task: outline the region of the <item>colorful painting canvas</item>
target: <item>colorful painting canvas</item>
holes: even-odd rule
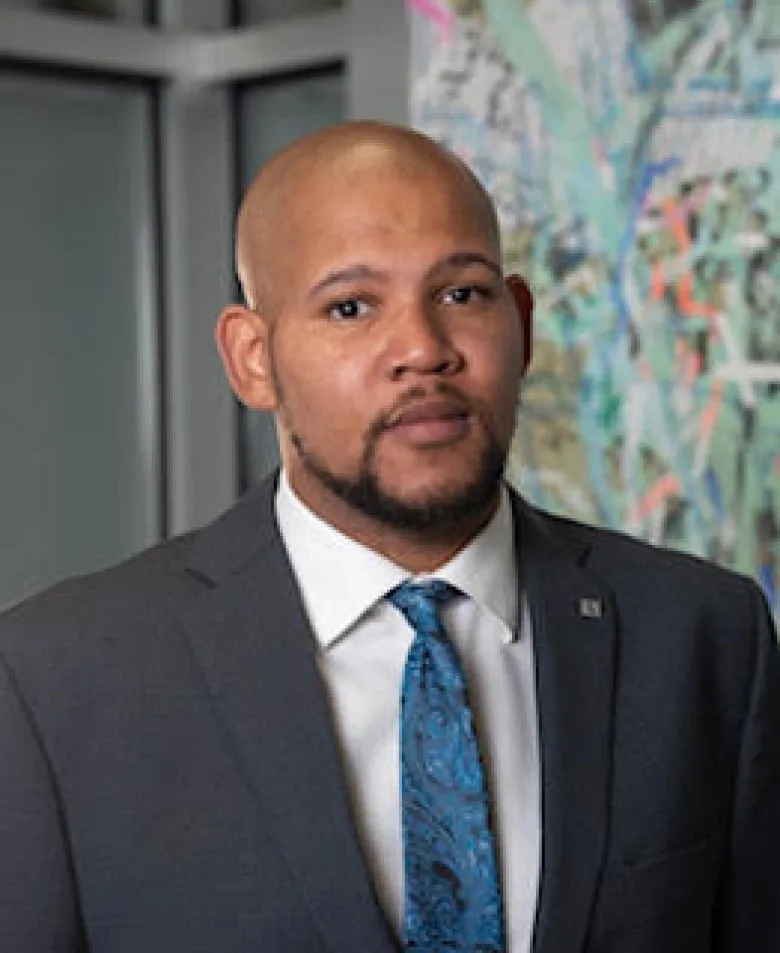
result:
[[[780,4],[773,0],[451,0],[409,0],[413,29],[412,113],[414,125],[448,145],[469,162],[498,202],[507,266],[527,276],[538,306],[533,369],[525,382],[508,475],[531,499],[549,509],[699,554],[756,577],[777,614],[780,610]]]

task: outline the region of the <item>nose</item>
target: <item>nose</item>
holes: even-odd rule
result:
[[[464,362],[463,356],[453,340],[442,320],[422,306],[410,306],[398,312],[393,319],[388,347],[390,373],[394,380],[409,375],[449,375],[460,369]]]

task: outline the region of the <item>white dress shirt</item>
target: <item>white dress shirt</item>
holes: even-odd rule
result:
[[[385,594],[412,576],[393,562],[339,532],[308,509],[293,492],[283,472],[276,498],[276,515],[312,630],[319,644],[318,663],[325,684],[352,801],[355,822],[380,905],[400,937],[403,908],[403,856],[401,822],[399,744],[400,688],[406,656],[415,634],[400,612],[384,599]],[[505,488],[496,515],[478,536],[431,576],[447,581],[468,596],[443,607],[442,619],[463,664],[492,799],[502,880],[507,953],[529,953],[537,899],[541,850],[540,773],[533,651],[529,613],[523,599],[518,607],[518,589],[511,505]]]

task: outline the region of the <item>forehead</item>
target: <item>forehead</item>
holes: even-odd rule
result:
[[[395,275],[421,274],[439,260],[461,252],[477,252],[498,263],[500,253],[498,229],[490,200],[463,166],[430,143],[420,149],[390,148],[380,143],[365,143],[347,150],[301,149],[267,169],[247,197],[239,221],[238,263],[242,281],[253,299],[260,290],[268,307],[294,296],[320,279],[323,273],[360,264]]]
[[[318,255],[350,249],[355,243],[364,243],[377,252],[389,251],[398,245],[404,246],[409,254],[444,243],[456,246],[465,243],[496,253],[497,237],[488,206],[475,187],[456,170],[420,164],[399,164],[377,168],[332,169],[326,174],[310,179],[295,195],[289,205],[286,225],[298,254]]]

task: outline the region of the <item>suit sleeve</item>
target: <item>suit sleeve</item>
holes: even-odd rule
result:
[[[733,819],[728,864],[721,886],[721,900],[714,948],[720,953],[773,953],[780,950],[780,661],[777,638],[767,604],[757,587],[750,584],[755,654],[752,684],[743,728],[733,808]]]
[[[49,766],[35,729],[5,661],[0,656],[0,949],[5,953],[82,953],[88,949],[81,933],[68,850],[58,803]]]

